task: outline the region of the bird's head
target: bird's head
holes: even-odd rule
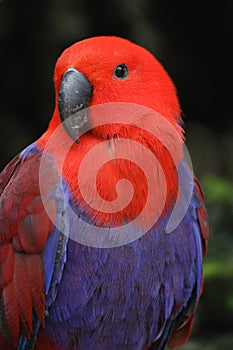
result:
[[[92,214],[99,222],[108,224],[113,222],[122,223],[136,217],[146,203],[151,183],[153,198],[153,203],[148,205],[149,211],[144,215],[150,219],[141,221],[145,222],[154,221],[155,212],[159,215],[163,200],[167,209],[176,199],[178,184],[177,167],[182,157],[182,135],[180,113],[180,108],[174,84],[163,67],[154,56],[145,49],[127,40],[116,37],[95,37],[78,42],[66,49],[59,58],[56,64],[54,78],[56,97],[54,113],[48,129],[39,142],[41,149],[46,145],[47,152],[54,155],[59,169],[61,163],[61,172],[68,184],[73,196],[85,209],[94,199],[98,202]],[[118,196],[117,183],[123,179],[128,179],[134,189],[134,195],[132,201],[128,205],[129,188],[126,182],[121,182],[122,196]],[[112,211],[120,203],[121,210],[116,215]],[[92,177],[96,163],[99,167],[96,171],[96,177]],[[97,120],[106,117],[102,124]],[[103,209],[106,201],[108,210]],[[109,203],[113,204],[112,210],[109,209]],[[153,119],[153,113],[160,117]],[[88,199],[83,200],[84,196],[89,195]],[[126,203],[125,208],[121,203]]]
[[[125,39],[107,36],[108,37],[97,37],[88,39],[75,43],[64,51],[56,63],[54,78],[56,95],[56,105],[55,112],[50,127],[52,129],[56,128],[62,120],[64,123],[65,127],[70,136],[74,139],[78,139],[78,133],[85,127],[86,123],[90,122],[91,117],[84,113],[77,117],[77,112],[86,108],[106,103],[123,102],[140,105],[150,108],[157,112],[170,121],[176,128],[180,117],[180,109],[175,87],[172,81],[163,67],[154,56],[145,49]],[[104,138],[108,137],[116,133],[116,124],[113,131],[109,125],[104,127],[95,128],[91,132],[98,134],[99,137]]]

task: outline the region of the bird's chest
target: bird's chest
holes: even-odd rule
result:
[[[74,341],[78,344],[82,344],[81,349],[91,348],[98,343],[99,349],[110,348],[112,343],[117,344],[115,349],[131,349],[123,344],[132,344],[132,349],[142,349],[148,340],[152,341],[161,330],[165,321],[170,315],[175,304],[185,303],[189,295],[185,296],[185,287],[190,279],[190,289],[193,285],[190,266],[194,263],[195,250],[191,253],[194,242],[191,234],[184,235],[182,230],[169,235],[165,234],[160,224],[160,230],[153,229],[141,238],[129,244],[120,247],[103,249],[84,246],[70,240],[67,249],[67,260],[56,298],[49,310],[49,316],[47,320],[46,329],[47,336],[55,339],[60,344],[67,344]],[[188,219],[185,225],[187,229]]]
[[[147,146],[133,140],[121,138],[110,140],[106,140],[101,142],[87,134],[77,147],[71,148],[64,163],[63,172],[64,180],[68,185],[68,189],[72,200],[79,209],[88,214],[89,220],[94,220],[96,225],[107,226],[121,225],[134,219],[139,218],[141,224],[152,220],[154,224],[159,216],[165,208],[171,207],[177,192],[177,174],[176,169],[170,155],[166,155],[166,150],[156,150],[155,145],[150,145],[151,149]]]
[[[85,323],[91,324],[95,322],[98,317],[109,314],[112,320],[119,321],[126,317],[129,310],[143,308],[143,298],[150,294],[148,287],[154,281],[156,266],[155,268],[154,258],[155,246],[147,251],[143,247],[140,252],[134,243],[116,248],[93,248],[84,246],[69,240],[67,252],[67,261],[65,265],[61,282],[59,286],[54,308],[50,315],[56,320],[60,318],[62,320],[71,318],[74,315],[80,315],[76,320],[76,326],[84,327]]]

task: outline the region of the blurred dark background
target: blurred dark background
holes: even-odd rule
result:
[[[191,340],[185,349],[195,350],[200,349],[233,349],[233,161],[232,157],[233,149],[232,81],[231,70],[233,59],[233,2],[229,0],[219,2],[205,1],[187,1],[119,0],[115,1],[99,0],[49,0],[33,1],[0,0],[1,86],[0,100],[1,110],[1,168],[17,153],[40,136],[46,128],[53,111],[54,100],[53,83],[53,70],[56,59],[66,47],[74,42],[90,36],[103,35],[116,35],[128,38],[150,50],[163,64],[177,86],[186,125],[187,144],[192,158],[194,169],[200,180],[205,191],[212,232],[205,267],[206,280],[205,291],[200,304]]]

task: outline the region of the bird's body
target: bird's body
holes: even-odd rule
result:
[[[19,154],[1,173],[0,290],[2,294],[0,304],[0,348],[22,350],[33,349],[67,350],[106,349],[127,350],[164,349],[167,342],[173,350],[187,341],[191,330],[194,313],[201,293],[203,277],[202,266],[208,235],[207,220],[203,197],[200,187],[183,159],[181,121],[179,114],[179,105],[173,84],[160,64],[145,50],[123,39],[110,37],[101,37],[83,41],[66,50],[59,60],[55,70],[56,108],[50,126],[40,139]],[[140,117],[146,124],[147,116],[154,110],[168,122],[172,129],[163,130],[161,121],[161,139],[156,138],[140,125],[127,122],[127,111],[135,105],[145,107],[144,113],[138,106]],[[90,109],[88,116],[89,129],[77,134],[76,122],[80,123],[80,131],[84,124],[85,115],[62,126],[55,142],[50,142],[60,125],[70,117],[72,108],[94,107],[106,104],[108,113],[108,123],[95,125],[95,110]],[[126,208],[106,211],[103,202],[94,196],[95,185],[104,203],[114,202],[117,198],[116,185],[121,179],[127,179],[133,186],[134,196],[128,204],[129,189],[128,184],[122,182],[122,203],[127,202]],[[167,228],[178,196],[187,209],[169,234]],[[149,166],[150,176],[138,167],[144,162],[148,163],[147,153],[148,149],[161,164],[165,180],[161,180],[160,166]],[[147,204],[148,183],[152,184],[152,200],[146,213],[134,226],[126,225],[138,218]],[[118,120],[111,123],[112,117],[122,107],[119,103],[125,103],[125,124]],[[97,157],[108,161],[105,166],[100,166],[94,182],[92,173]],[[93,242],[91,227],[104,229],[108,233],[105,240],[97,230],[97,241]],[[178,190],[179,185],[189,188],[190,198],[186,202]],[[136,147],[129,147],[125,138],[144,146],[136,152]],[[120,236],[121,244],[116,239],[115,228],[119,226],[125,227]],[[99,149],[94,158],[86,159],[95,146]],[[82,101],[73,101],[81,95]],[[122,159],[122,154],[127,154],[127,159]],[[116,110],[110,104],[117,103]],[[77,177],[81,169],[84,175]],[[72,95],[77,86],[77,95]],[[167,191],[163,195],[163,185]]]

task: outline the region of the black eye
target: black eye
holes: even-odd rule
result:
[[[124,64],[120,64],[118,65],[117,65],[114,72],[114,76],[118,79],[121,79],[122,80],[127,78],[128,74],[128,67]]]

